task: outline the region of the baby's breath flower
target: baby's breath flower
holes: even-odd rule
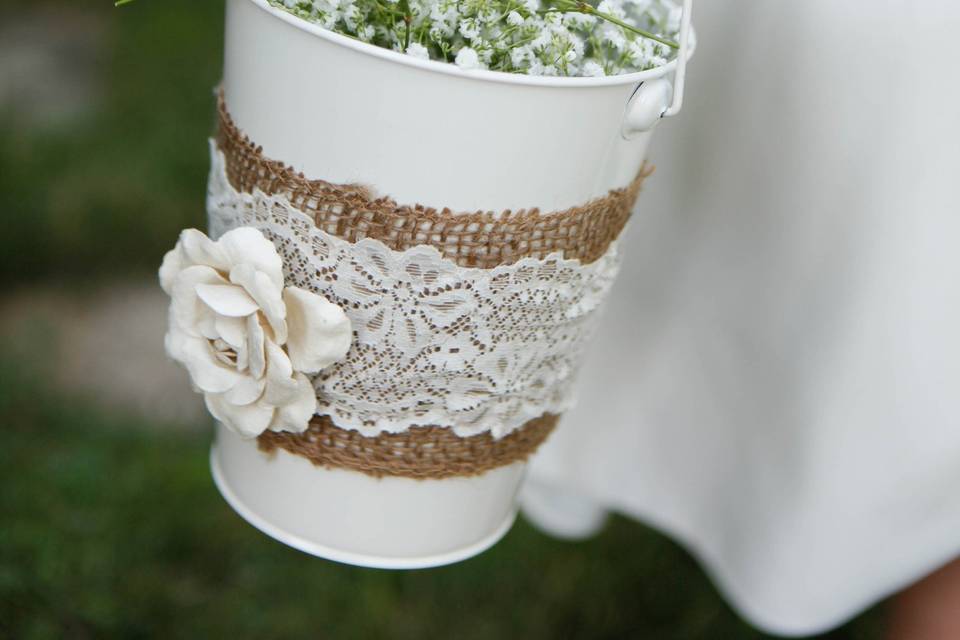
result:
[[[563,21],[566,26],[574,30],[587,31],[591,30],[598,20],[595,16],[574,12],[573,12],[563,14]]]
[[[617,0],[602,0],[597,6],[597,11],[622,19],[627,17],[621,2]]]
[[[459,24],[459,33],[468,40],[476,39],[479,35],[480,31],[480,26],[476,18],[469,18],[462,20]]]
[[[605,75],[603,67],[593,60],[588,60],[583,64],[582,71],[582,76],[593,77],[601,77]]]
[[[533,55],[531,47],[527,45],[514,48],[510,50],[510,56],[511,62],[514,68],[523,68],[528,61],[532,59]]]
[[[406,49],[406,53],[416,58],[427,60],[429,59],[429,52],[426,47],[413,41]]]
[[[581,12],[568,0],[267,0],[272,4],[304,19],[371,44],[405,53],[417,58],[452,62],[464,69],[488,69],[536,75],[575,75],[593,77],[644,70],[665,64],[674,55],[671,48],[600,17]],[[681,13],[676,0],[600,0],[596,10],[661,38],[676,39]]]
[[[552,42],[552,34],[546,30],[542,30],[531,43],[531,47],[536,51],[540,51],[542,52],[549,48]]]
[[[455,64],[461,68],[466,70],[482,68],[477,52],[473,49],[469,47],[463,47],[457,54],[455,60]]]
[[[676,5],[669,8],[668,15],[666,23],[668,31],[673,32],[679,31],[682,14],[682,7],[677,5]]]
[[[481,40],[477,42],[476,48],[481,64],[481,68],[488,68],[492,60],[494,53],[494,49],[486,42]]]
[[[552,27],[559,26],[562,24],[563,18],[563,14],[559,12],[551,12],[544,15],[544,20],[546,24]]]
[[[627,46],[627,41],[622,31],[613,26],[605,25],[601,31],[601,40],[605,43],[610,45],[617,52],[623,51]]]
[[[478,14],[478,18],[480,22],[486,25],[493,25],[500,19],[500,15],[496,11],[488,9],[483,11]]]

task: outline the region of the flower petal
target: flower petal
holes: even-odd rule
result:
[[[173,282],[171,296],[171,321],[192,335],[205,337],[211,339],[218,337],[215,327],[215,316],[211,309],[198,298],[196,288],[198,284],[225,284],[224,280],[215,270],[206,266],[190,266],[179,273]]]
[[[236,357],[236,369],[240,372],[250,375],[249,366],[249,352],[245,343],[243,346],[235,349]],[[261,378],[263,376],[254,376],[257,378]]]
[[[267,367],[265,348],[265,336],[258,315],[250,315],[246,321],[247,343],[247,353],[248,365],[251,375],[258,378],[263,377]]]
[[[305,375],[298,373],[295,377],[295,391],[294,398],[288,403],[278,407],[268,428],[273,431],[288,431],[296,433],[300,433],[306,430],[310,420],[316,412],[317,402],[315,391],[309,380]]]
[[[243,264],[249,264],[259,271],[267,275],[277,288],[283,288],[282,261],[273,244],[258,230],[252,227],[239,227],[226,233],[216,243],[221,247],[229,261],[231,268]]]
[[[244,317],[256,312],[258,308],[257,304],[242,287],[226,284],[207,284],[201,283],[196,285],[196,292],[199,298],[218,314],[231,317]]]
[[[226,399],[224,394],[205,394],[206,405],[210,413],[224,425],[245,438],[253,438],[265,431],[271,423],[275,411],[273,407],[259,402],[246,405],[236,405],[231,403]]]
[[[179,242],[174,248],[166,253],[158,273],[160,283],[163,291],[169,295],[172,295],[172,289],[174,281],[179,273],[185,268],[184,258]]]
[[[264,401],[274,406],[280,407],[294,400],[297,392],[297,387],[292,366],[286,353],[277,345],[271,341],[266,341],[266,355],[267,359],[266,374],[267,383],[264,394]]]
[[[207,266],[226,274],[232,264],[226,251],[202,232],[196,229],[187,229],[182,231],[178,244],[181,248],[185,266],[202,265]]]
[[[203,392],[224,392],[230,389],[242,380],[243,376],[235,370],[222,364],[215,356],[208,340],[204,338],[193,336],[173,325],[165,336],[165,345],[166,353],[173,359],[184,365],[187,369],[195,386]]]
[[[287,338],[286,311],[282,296],[282,284],[278,287],[274,281],[266,274],[257,270],[252,264],[240,264],[230,271],[230,281],[242,286],[258,305],[262,311],[274,333],[273,339],[280,345],[284,344]]]
[[[246,319],[233,317],[221,316],[215,317],[215,329],[219,337],[239,352],[240,348],[246,350]]]
[[[258,379],[251,376],[244,376],[237,384],[223,394],[224,400],[234,405],[246,405],[254,402],[261,398],[267,381],[263,378]]]
[[[294,369],[305,372],[317,372],[342,359],[349,350],[352,340],[352,331],[351,322],[340,307],[330,302],[323,296],[295,287],[288,287],[284,290],[283,299],[286,304],[288,329],[287,348]]]
[[[235,361],[238,372],[247,372],[249,367],[249,353],[247,335],[247,322],[250,317],[255,317],[256,313],[245,318],[229,317],[222,315],[217,315],[215,319],[215,328],[219,337],[234,350],[236,356]],[[261,377],[260,374],[254,377]]]

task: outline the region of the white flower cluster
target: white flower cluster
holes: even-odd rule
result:
[[[674,54],[672,48],[616,24],[598,13],[673,41],[679,29],[680,9],[672,0],[603,0],[591,10],[575,0],[268,0],[274,5],[333,31],[419,58],[452,62],[465,69],[482,69],[547,76],[600,76],[634,72],[662,65]]]

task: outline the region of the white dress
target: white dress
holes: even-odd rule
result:
[[[732,604],[759,627],[785,634],[812,633],[833,626],[960,554],[960,36],[960,4],[945,1],[724,0],[695,6],[700,47],[691,64],[686,107],[678,118],[661,123],[651,158],[659,168],[646,187],[624,245],[625,265],[605,313],[604,326],[581,380],[581,400],[534,461],[523,506],[535,522],[559,535],[580,536],[595,530],[607,509],[641,519],[675,536],[699,558]]]

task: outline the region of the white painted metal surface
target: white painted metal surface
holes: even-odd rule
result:
[[[516,515],[515,497],[525,471],[525,464],[517,463],[491,471],[479,477],[426,480],[403,478],[375,478],[358,472],[317,467],[306,459],[281,450],[269,455],[259,450],[255,441],[245,440],[218,424],[216,441],[211,454],[211,466],[216,485],[229,504],[249,523],[279,541],[310,554],[353,565],[393,569],[423,568],[456,562],[480,553],[498,541],[510,528]]]
[[[548,211],[580,204],[628,183],[636,174],[647,152],[649,131],[626,141],[620,134],[625,105],[640,83],[672,74],[677,62],[646,72],[599,78],[548,78],[479,70],[466,72],[451,64],[422,60],[366,44],[326,30],[269,6],[265,0],[228,0],[227,9],[224,91],[236,123],[272,157],[282,159],[310,176],[340,183],[363,182],[403,203],[418,203],[464,211],[513,209],[536,206]]]
[[[453,65],[423,60],[374,47],[316,27],[257,0],[227,0],[224,90],[228,107],[239,128],[264,148],[266,156],[281,160],[310,177],[339,183],[360,182],[405,203],[419,203],[462,211],[514,209],[537,206],[547,211],[581,204],[631,182],[644,161],[651,134],[645,131],[627,141],[620,133],[626,105],[638,85],[674,72],[675,62],[647,72],[602,78],[549,78],[485,71],[463,71]],[[518,463],[472,478],[416,481],[402,478],[375,479],[355,472],[314,467],[307,460],[281,452],[272,457],[221,428],[211,457],[216,483],[230,504],[247,520],[276,539],[313,554],[347,563],[388,568],[424,567],[456,561],[482,551],[506,532],[515,515],[515,499],[526,465]]]
[[[673,116],[679,113],[682,107],[685,84],[686,65],[695,43],[691,38],[692,25],[691,21],[692,7],[692,0],[684,0],[681,22],[679,49],[672,83],[663,76],[641,82],[629,101],[623,118],[622,133],[624,140],[629,140],[641,134],[649,132],[657,125],[662,118]]]

